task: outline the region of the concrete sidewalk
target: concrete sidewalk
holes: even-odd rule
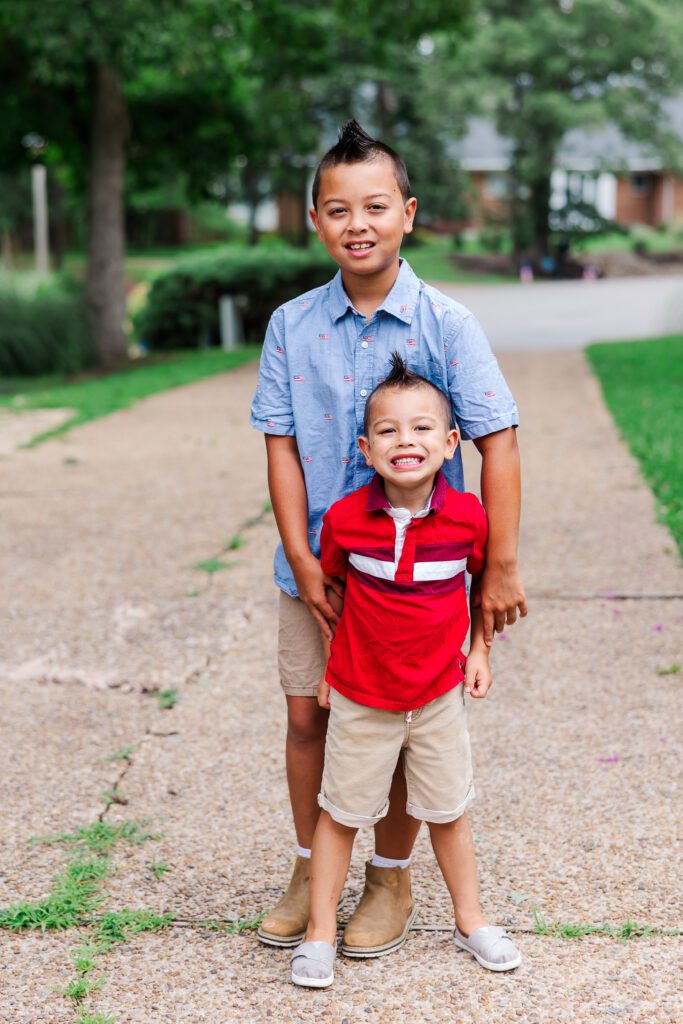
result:
[[[283,769],[284,706],[275,677],[276,595],[269,576],[276,531],[267,512],[263,441],[245,423],[256,367],[159,395],[43,446],[2,458],[2,620],[0,648],[3,840],[0,850],[0,906],[44,898],[69,851],[54,845],[26,846],[29,836],[68,832],[97,820],[152,819],[161,839],[113,849],[115,872],[103,880],[104,910],[137,907],[174,914],[175,926],[155,934],[139,934],[100,957],[94,973],[106,980],[86,1001],[87,1010],[142,1024],[322,1021],[379,1024],[438,1022],[675,1022],[683,1016],[674,963],[681,951],[681,936],[649,935],[623,944],[603,934],[570,940],[534,934],[533,907],[548,921],[574,925],[634,922],[660,931],[681,929],[683,914],[674,858],[680,743],[676,726],[681,674],[659,675],[682,660],[683,581],[673,540],[654,520],[654,501],[611,423],[580,352],[503,355],[501,362],[521,407],[525,492],[522,563],[529,596],[530,617],[496,640],[493,695],[470,708],[478,797],[472,809],[484,900],[490,917],[514,930],[526,960],[512,976],[492,976],[452,949],[448,899],[423,833],[414,856],[420,927],[398,954],[372,962],[340,961],[334,988],[322,993],[297,990],[288,983],[287,955],[259,947],[251,930],[227,937],[201,922],[253,917],[271,904],[287,881],[293,841]],[[79,1014],[57,991],[76,976],[70,955],[87,933],[74,931],[1,933],[0,1021],[15,1024],[72,1024]],[[370,838],[358,841],[341,916],[348,914],[359,891]],[[176,690],[177,706],[161,711],[154,692]],[[193,566],[217,557],[229,566],[211,575]],[[469,487],[476,486],[476,455],[468,451]],[[124,747],[134,747],[125,761],[101,760]],[[103,807],[103,790],[126,802]],[[151,864],[171,866],[158,879]]]

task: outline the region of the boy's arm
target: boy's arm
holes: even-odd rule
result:
[[[490,647],[484,642],[484,633],[483,616],[480,604],[480,591],[482,576],[472,578],[470,597],[470,614],[471,620],[470,647],[466,662],[464,686],[465,692],[476,698],[485,698],[492,683],[492,675],[489,665],[489,659]]]
[[[308,514],[306,488],[295,437],[270,435],[265,434],[268,462],[268,485],[274,513],[286,557],[294,575],[299,595],[319,624],[324,635],[331,639],[338,616],[327,598],[325,587],[329,587],[338,592],[343,592],[339,581],[323,574],[319,560],[312,554],[308,541]]]
[[[330,657],[330,641],[327,636],[323,633],[323,642],[325,658],[325,668],[318,684],[317,693],[317,698],[319,706],[328,709],[330,708],[330,686],[326,679],[326,673],[327,663]],[[330,590],[328,594],[329,600],[335,611],[340,616],[343,608],[343,599],[336,591]]]
[[[481,580],[481,607],[484,643],[488,646],[492,645],[494,632],[502,632],[506,623],[511,624],[516,621],[518,608],[520,616],[526,616],[527,608],[524,590],[517,564],[517,549],[521,500],[520,461],[515,428],[510,427],[475,439],[474,443],[482,457],[481,478],[481,494],[488,521],[488,538],[486,550],[486,564]]]

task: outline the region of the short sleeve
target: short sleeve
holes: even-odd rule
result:
[[[321,535],[321,566],[324,573],[330,576],[339,577],[346,577],[348,555],[339,545],[336,540],[333,526],[329,511],[324,514]]]
[[[482,572],[485,562],[485,551],[488,529],[486,514],[484,508],[476,497],[472,496],[472,504],[471,519],[473,531],[473,550],[467,561],[467,571],[473,576],[477,576]]]
[[[257,388],[252,402],[250,422],[253,427],[268,434],[284,436],[293,436],[295,431],[284,337],[284,312],[280,307],[273,315],[270,320],[263,345],[259,369]]]
[[[449,393],[462,438],[472,440],[512,426],[517,426],[519,422],[517,407],[491,348],[486,335],[476,318],[468,311],[462,318],[455,312],[448,318],[451,322],[444,325],[444,335]]]

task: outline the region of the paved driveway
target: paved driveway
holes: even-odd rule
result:
[[[591,282],[577,281],[500,285],[467,285],[439,284],[441,290],[469,307],[481,321],[496,351],[515,350],[576,348],[598,340],[620,340],[660,336],[683,331],[683,277],[663,277],[614,279]]]

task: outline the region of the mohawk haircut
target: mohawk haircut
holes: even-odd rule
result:
[[[349,164],[373,161],[382,156],[387,157],[392,163],[395,177],[404,201],[410,198],[411,192],[407,169],[404,161],[391,147],[369,135],[353,118],[346,122],[339,131],[339,140],[323,157],[316,170],[312,187],[313,206],[317,209],[317,205],[323,173],[328,169],[345,163]]]
[[[371,405],[377,397],[387,391],[408,390],[419,388],[427,388],[437,394],[449,431],[454,427],[451,404],[450,400],[443,390],[427,379],[409,369],[406,363],[400,354],[394,350],[390,357],[391,368],[389,374],[373,390],[367,400],[364,413],[363,434],[367,438],[370,422]]]

